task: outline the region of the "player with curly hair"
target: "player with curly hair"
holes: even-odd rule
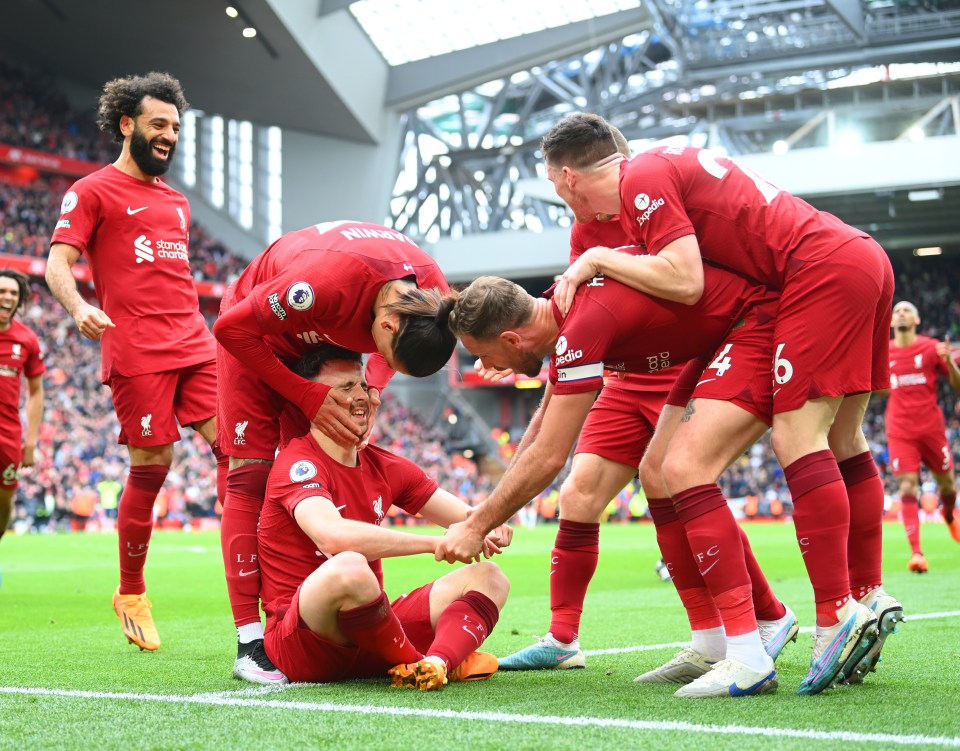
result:
[[[112,601],[127,640],[146,650],[157,650],[161,642],[152,617],[143,574],[153,526],[153,506],[172,462],[174,443],[180,439],[180,425],[194,427],[212,447],[225,476],[226,466],[216,448],[216,391],[215,342],[202,317],[188,257],[190,209],[187,199],[160,179],[168,170],[178,142],[181,114],[188,105],[178,81],[167,73],[155,72],[107,81],[100,98],[99,125],[123,146],[117,161],[75,182],[62,199],[61,216],[52,235],[46,278],[50,289],[71,316],[84,338],[101,341],[102,381],[109,386],[120,426],[119,442],[128,446],[131,467],[119,504],[118,523],[121,580]],[[99,307],[88,303],[79,292],[71,269],[84,253],[92,272]]]
[[[27,277],[13,269],[0,269],[0,539],[10,522],[14,494],[17,487],[20,468],[33,466],[42,416],[44,392],[42,378],[45,369],[38,338],[29,328],[14,318],[25,306],[30,294]],[[27,421],[25,435],[19,413],[21,377],[26,378],[28,388],[25,409]]]

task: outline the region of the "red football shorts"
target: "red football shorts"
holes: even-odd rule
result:
[[[914,438],[900,438],[888,435],[888,448],[891,472],[895,475],[906,473],[919,473],[921,460],[934,474],[952,473],[954,465],[951,449],[944,433],[932,433]]]
[[[13,490],[17,488],[19,473],[22,457],[22,446],[18,432],[16,443],[4,441],[0,443],[0,488],[7,490]]]
[[[732,330],[724,342],[711,358],[689,361],[667,399],[668,404],[684,407],[691,398],[708,399],[730,402],[750,413],[769,426],[773,410],[771,355],[776,301],[772,300],[756,306],[739,325]]]
[[[794,259],[782,290],[773,339],[774,386],[773,401],[775,413],[793,411],[814,398],[862,393],[889,388],[889,330],[894,281],[891,265],[882,248],[870,238],[854,238],[825,256],[808,259]]]
[[[255,373],[222,347],[217,345],[217,364],[220,386],[217,399],[217,423],[219,444],[223,452],[231,457],[246,458],[273,459],[280,443],[281,429],[281,416],[288,410],[297,410],[289,402],[259,379]],[[303,431],[295,435],[291,433],[287,438],[297,437],[307,431]],[[308,431],[310,423],[303,422]]]
[[[338,644],[325,639],[309,629],[299,616],[299,602],[300,588],[298,587],[286,612],[281,619],[268,619],[265,635],[265,649],[272,662],[293,682],[334,682],[348,679],[386,676],[386,671],[392,666],[380,654],[364,650],[357,647]],[[411,643],[424,654],[433,641],[434,633],[431,623],[429,598],[432,582],[396,599],[391,605]]]
[[[637,469],[653,433],[662,407],[667,395],[666,391],[636,391],[619,386],[616,380],[608,379],[588,414],[577,442],[575,454],[590,453]]]
[[[217,398],[216,364],[212,360],[186,368],[130,377],[112,376],[108,381],[116,413],[121,427],[117,443],[141,447],[159,446],[180,441],[179,425],[185,426],[215,417]]]

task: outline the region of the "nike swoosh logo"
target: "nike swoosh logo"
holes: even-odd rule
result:
[[[147,206],[135,209],[131,209],[128,205],[127,210],[127,214],[130,215],[134,215],[147,209],[149,207]]]
[[[127,553],[129,557],[140,557],[146,555],[147,551],[146,550],[139,553],[127,552],[129,553]]]
[[[752,694],[765,683],[770,680],[775,675],[775,671],[772,672],[754,684],[744,689],[740,689],[735,682],[730,685],[729,690],[731,696],[736,697],[740,697],[750,695]]]
[[[345,504],[335,507],[335,510],[339,511],[345,508],[347,504]]]
[[[696,385],[698,386],[703,384],[709,382],[716,380],[716,378],[709,378],[711,379],[707,379],[699,381]]]
[[[563,661],[571,657],[576,655],[576,652],[570,651],[572,652],[562,653],[556,657],[556,661],[559,662]]]
[[[714,561],[713,563],[704,570],[700,572],[701,576],[705,576],[719,561]]]
[[[250,571],[246,571],[246,572],[241,569],[238,574],[242,577],[248,576],[259,572],[259,569],[255,569]]]
[[[472,637],[476,642],[478,647],[482,643],[480,638],[470,629],[466,625],[462,625],[461,628]]]

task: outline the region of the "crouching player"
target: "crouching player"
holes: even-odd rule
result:
[[[449,682],[488,679],[498,668],[496,657],[477,650],[495,626],[509,590],[509,582],[495,563],[478,560],[389,603],[383,590],[382,557],[435,553],[439,537],[380,528],[391,504],[445,527],[465,519],[470,508],[462,500],[443,490],[411,462],[373,445],[360,452],[355,445],[341,446],[312,426],[309,433],[290,442],[278,455],[270,474],[258,531],[262,599],[267,617],[265,649],[272,662],[293,682],[325,682],[390,674],[393,686],[434,690]],[[373,416],[358,354],[326,344],[309,352],[297,365],[299,375],[329,387],[351,403],[351,416],[361,425]],[[503,524],[485,538],[483,553],[488,558],[510,543],[512,530]]]

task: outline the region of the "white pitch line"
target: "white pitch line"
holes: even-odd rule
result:
[[[585,656],[594,656],[674,649],[691,645],[688,641],[655,644],[592,650],[584,650]],[[904,623],[908,623],[921,620],[960,617],[960,611],[945,611],[940,612],[917,614],[908,614],[904,619]],[[801,627],[800,633],[813,633],[813,627]]]
[[[68,699],[118,700],[215,706],[248,707],[317,712],[348,713],[366,715],[409,717],[539,725],[613,728],[651,732],[671,731],[717,735],[739,735],[792,738],[838,742],[936,746],[960,748],[960,737],[956,737],[827,731],[735,725],[705,725],[674,721],[650,721],[578,716],[548,716],[363,705],[341,705],[323,702],[286,701],[242,698],[211,695],[165,695],[103,692],[9,687],[0,687],[0,694],[58,697]]]

